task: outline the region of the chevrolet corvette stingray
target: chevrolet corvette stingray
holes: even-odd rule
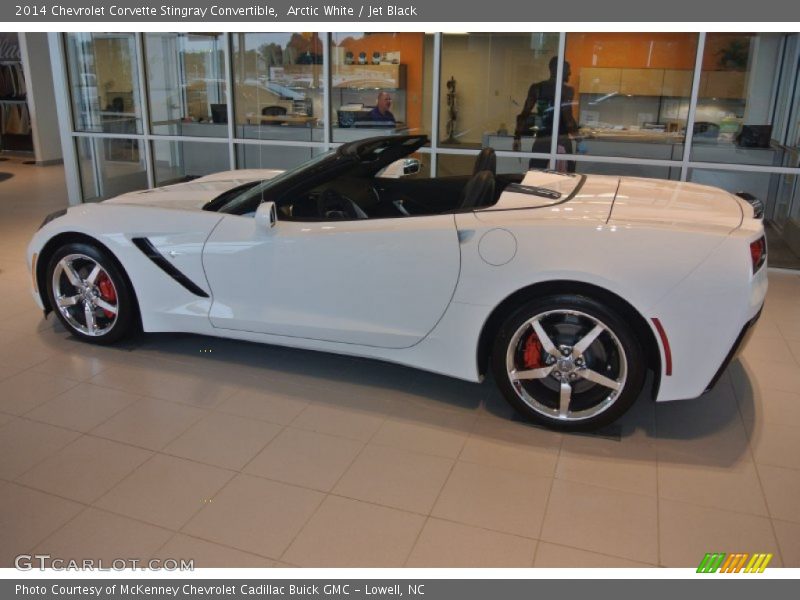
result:
[[[692,183],[531,170],[522,175],[497,174],[495,152],[486,148],[478,155],[472,176],[422,177],[410,156],[426,143],[426,136],[389,136],[349,142],[290,171],[256,170],[233,171],[72,207],[49,216],[27,249],[35,299],[47,315],[51,310],[73,335],[91,343],[110,344],[138,329],[148,332],[187,332],[380,359],[477,382],[490,373],[507,400],[528,419],[561,430],[591,429],[610,423],[625,413],[643,389],[647,371],[653,372],[653,395],[657,402],[697,397],[714,385],[759,316],[767,288],[766,245],[759,201]]]

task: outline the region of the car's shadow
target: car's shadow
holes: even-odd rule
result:
[[[156,359],[158,371],[177,374],[196,373],[215,385],[250,386],[256,391],[269,393],[272,388],[285,390],[288,385],[312,402],[414,421],[425,426],[433,419],[437,427],[470,434],[478,422],[492,421],[501,427],[481,427],[481,434],[505,442],[509,427],[514,429],[513,442],[520,443],[519,431],[528,428],[532,440],[548,432],[525,421],[507,404],[489,375],[482,383],[472,383],[381,361],[190,334],[140,334],[122,344],[109,348],[92,347],[73,339],[56,323],[50,333],[60,338],[59,349],[79,354],[88,352],[113,355],[115,360]],[[744,427],[741,414],[753,414],[754,392],[749,376],[740,361],[734,361],[715,389],[698,399],[663,403],[652,402],[650,376],[635,405],[617,422],[596,432],[566,435],[603,440],[651,445],[662,461],[721,467],[735,463],[748,452],[748,439],[752,429]],[[652,452],[642,452],[642,460],[652,460]],[[454,418],[439,418],[443,414]]]

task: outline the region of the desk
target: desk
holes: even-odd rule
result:
[[[302,115],[275,115],[273,116],[261,116],[259,120],[261,124],[270,125],[304,126],[308,127],[312,126],[317,121],[317,117]]]

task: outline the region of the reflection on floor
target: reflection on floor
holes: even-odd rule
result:
[[[388,364],[187,335],[147,335],[115,348],[99,348],[73,341],[51,318],[44,321],[29,297],[23,248],[43,217],[66,203],[61,170],[11,163],[2,166],[17,176],[0,184],[0,418],[0,564],[10,567],[16,554],[37,552],[63,558],[194,558],[196,566],[696,566],[707,551],[774,552],[773,566],[800,566],[800,293],[800,275],[772,272],[767,306],[750,345],[713,392],[701,399],[655,406],[644,396],[620,424],[618,437],[561,435],[518,423],[491,384],[473,385]]]

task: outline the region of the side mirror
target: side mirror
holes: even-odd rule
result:
[[[277,224],[277,212],[274,202],[262,202],[258,207],[255,214],[255,219],[257,226],[267,231],[271,231]]]
[[[403,174],[406,175],[416,174],[420,172],[421,168],[421,163],[418,159],[414,158],[408,158],[404,160],[403,167]]]

